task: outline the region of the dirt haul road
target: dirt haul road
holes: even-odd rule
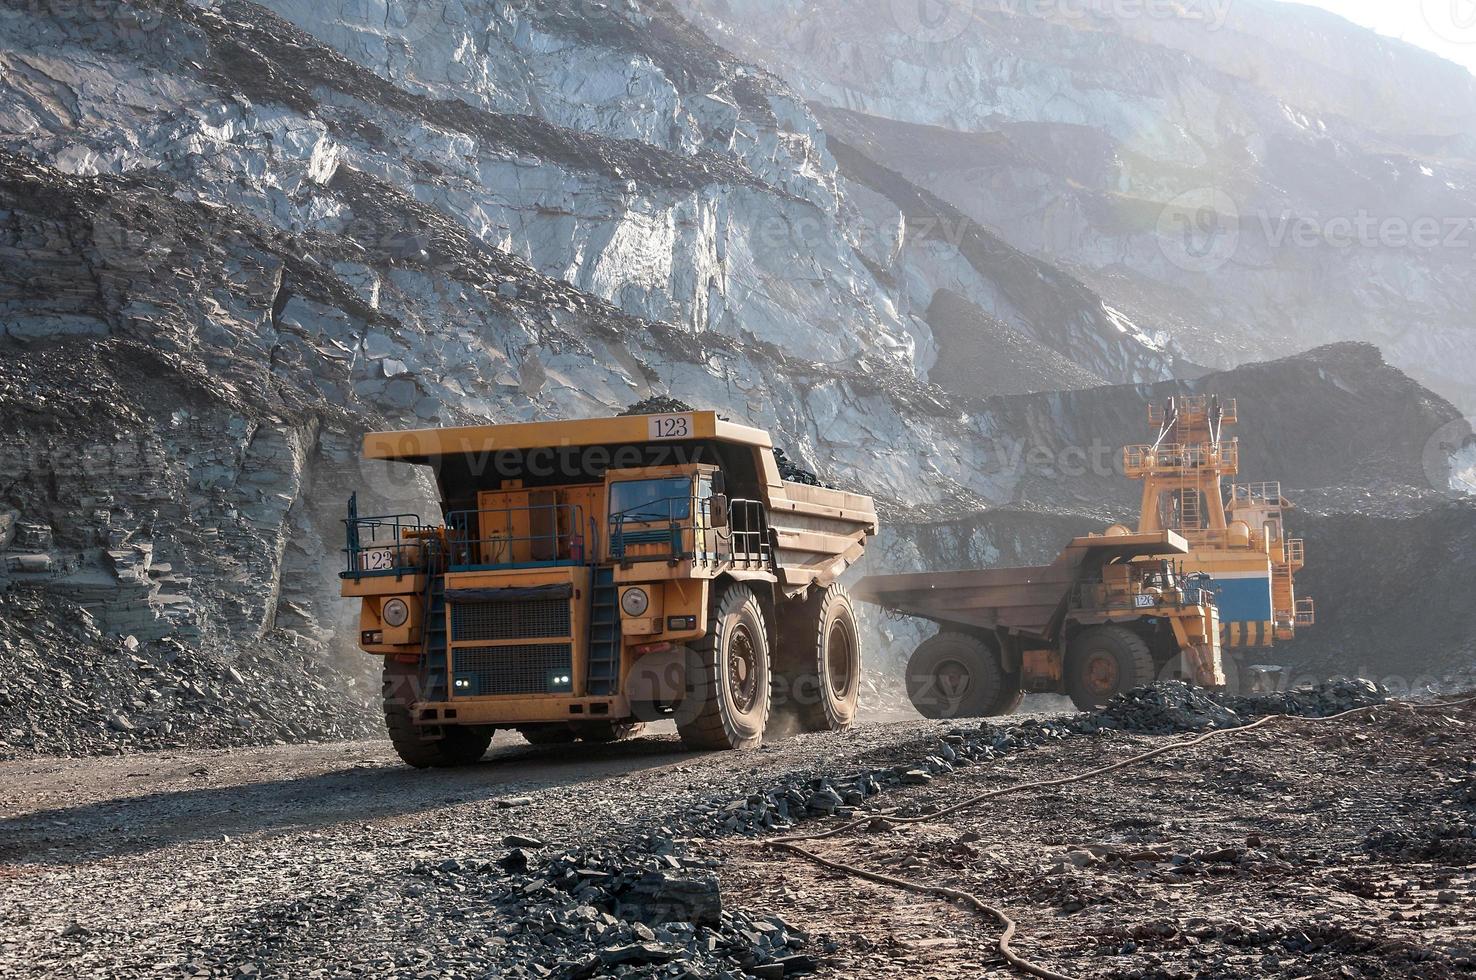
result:
[[[989,789],[1081,772],[1184,737],[1111,731],[1081,720],[988,727],[901,723],[796,739],[749,754],[685,754],[670,734],[616,746],[534,749],[501,739],[486,763],[465,771],[418,773],[401,768],[381,742],[12,763],[0,767],[0,976],[717,976],[821,974],[931,977],[1012,975],[994,949],[998,927],[961,907],[838,874],[762,847],[784,798],[800,831],[836,826],[826,812],[922,814]],[[977,893],[1020,920],[1016,950],[1066,977],[1458,977],[1476,972],[1476,715],[1471,706],[1421,714],[1387,705],[1334,723],[1292,719],[1091,781],[994,800],[985,807],[918,824],[881,822],[811,845],[826,860]],[[686,888],[685,914],[651,915],[618,881]],[[723,911],[697,912],[710,877]]]

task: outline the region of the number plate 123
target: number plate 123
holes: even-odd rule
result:
[[[394,549],[388,548],[381,549],[367,549],[361,552],[361,558],[362,570],[371,572],[388,571],[395,569],[395,558]]]
[[[648,438],[652,440],[668,440],[693,438],[695,434],[692,415],[672,415],[654,416],[649,419]]]

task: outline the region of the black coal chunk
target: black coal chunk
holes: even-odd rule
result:
[[[643,400],[628,407],[621,415],[626,416],[673,414],[691,412],[695,409],[690,405],[677,399],[664,396],[654,396]]]

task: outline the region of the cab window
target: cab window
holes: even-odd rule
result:
[[[691,519],[692,497],[692,482],[688,477],[618,482],[611,485],[610,498],[610,512],[612,520],[619,519],[629,523],[663,522],[668,520],[687,521]]]

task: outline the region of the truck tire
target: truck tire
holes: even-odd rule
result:
[[[752,591],[743,585],[729,584],[716,596],[709,617],[709,633],[688,650],[685,695],[675,714],[682,742],[693,749],[753,749],[761,746],[770,710],[770,664],[768,635],[760,603]]]
[[[792,603],[786,614],[775,665],[776,707],[791,707],[802,730],[809,732],[842,731],[855,724],[859,700],[861,669],[859,634],[854,609],[846,589],[834,583],[827,588],[815,590],[802,602]]]
[[[1065,666],[1065,683],[1068,694],[1079,709],[1085,711],[1099,711],[1113,697],[1154,682],[1156,673],[1153,659],[1146,641],[1135,633],[1120,626],[1104,625],[1090,628],[1076,636],[1069,645]]]
[[[419,675],[417,666],[387,660],[382,673],[383,707],[387,730],[397,754],[406,764],[419,769],[451,767],[469,765],[481,759],[486,752],[495,730],[486,726],[445,726],[440,737],[427,736],[425,729],[414,724],[412,715]]]
[[[932,719],[950,719],[964,717],[992,717],[1013,713],[1024,699],[1018,676],[1006,673],[996,649],[983,639],[959,632],[943,631],[920,645],[909,660],[905,678],[909,699],[923,716]]]
[[[458,767],[471,765],[480,761],[486,753],[496,730],[491,726],[444,726],[442,738],[439,743],[440,760],[436,765],[440,767]]]

